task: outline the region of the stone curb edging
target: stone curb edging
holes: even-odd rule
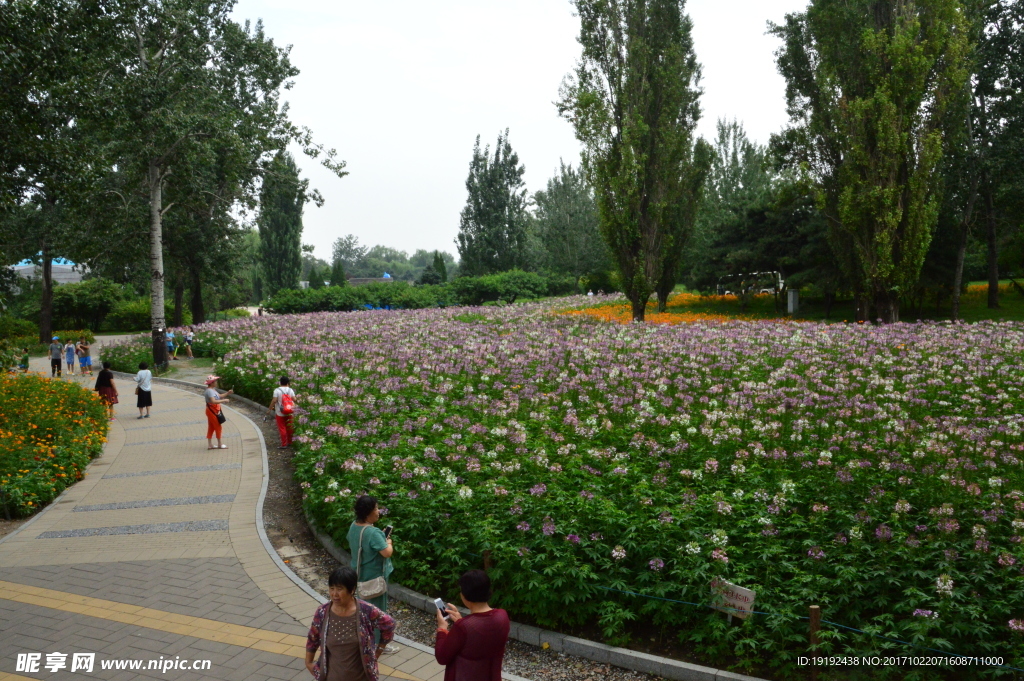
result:
[[[766,681],[758,678],[607,645],[511,621],[509,638],[537,647],[547,643],[551,650],[635,671],[645,672],[676,681]],[[263,450],[265,473],[258,509],[257,523],[261,539],[273,559],[284,572],[306,592],[323,602],[323,598],[285,566],[267,538],[262,523],[262,508],[269,479],[265,444]],[[388,583],[388,595],[425,612],[434,613],[433,599],[394,583]],[[348,553],[336,545],[329,535],[319,530],[307,515],[306,521],[314,535],[331,556],[343,564],[351,563]],[[152,381],[202,389],[203,385],[180,380],[154,377]],[[433,649],[400,636],[395,639],[404,645],[433,654]],[[257,410],[264,410],[266,407],[244,397],[232,394],[232,398]],[[507,681],[528,681],[527,679],[503,672],[502,677]],[[131,374],[114,372],[116,377],[131,378]],[[262,438],[262,431],[257,427]]]
[[[765,681],[759,678],[744,675],[607,645],[527,625],[511,622],[509,638],[537,647],[547,643],[551,650],[608,664],[635,671],[645,672],[677,681]],[[388,583],[388,596],[432,614],[435,609],[433,599],[395,583]],[[350,563],[349,554],[335,544],[331,537],[319,529],[307,515],[306,520],[311,530],[324,547],[335,559],[344,564]],[[504,673],[503,678],[513,678]],[[467,610],[459,608],[465,615]]]
[[[232,408],[232,411],[249,422],[258,434],[262,453],[263,479],[256,509],[256,524],[259,537],[266,551],[277,566],[285,575],[305,592],[322,604],[328,600],[317,592],[286,566],[267,536],[263,520],[263,508],[269,485],[269,464],[266,443],[261,429],[246,415]],[[434,648],[397,635],[393,638],[396,642],[434,657]],[[173,387],[197,388],[202,389],[204,385],[176,379],[153,377],[152,382],[169,384]],[[232,394],[232,398],[258,411],[264,411],[266,407],[247,398]],[[503,673],[502,678],[506,681],[530,681],[529,679],[508,673]],[[132,374],[113,371],[115,377],[127,380],[133,378]],[[350,562],[347,555],[341,560],[325,546],[330,554],[345,565]],[[317,539],[324,545],[318,534]]]
[[[318,593],[286,566],[277,552],[273,547],[266,533],[263,521],[263,509],[269,485],[269,464],[266,443],[261,428],[242,412],[228,407],[233,412],[250,423],[258,435],[260,443],[263,471],[261,488],[256,507],[256,526],[258,535],[265,549],[275,564],[286,576],[306,593],[321,603],[328,600]],[[175,379],[153,377],[152,382],[171,384],[171,387],[204,388],[203,385]],[[231,396],[246,405],[260,410],[266,409],[249,399],[235,395]],[[113,371],[114,377],[129,381],[134,376],[128,373]]]

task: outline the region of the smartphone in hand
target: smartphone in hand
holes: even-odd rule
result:
[[[446,609],[446,605],[441,598],[435,598],[434,603],[435,605],[445,618],[449,617]]]
[[[385,527],[384,532],[385,538],[390,538],[390,536],[393,530],[393,526],[390,525]]]

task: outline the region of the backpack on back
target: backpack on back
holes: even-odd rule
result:
[[[294,401],[292,395],[288,393],[283,393],[281,399],[281,412],[285,415],[292,415],[294,412]]]

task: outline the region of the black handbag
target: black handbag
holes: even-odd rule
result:
[[[216,415],[218,423],[223,424],[226,422],[226,418],[224,415],[222,410],[218,411],[214,411],[211,405],[207,404],[207,408]]]

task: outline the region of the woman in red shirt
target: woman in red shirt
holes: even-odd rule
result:
[[[510,628],[510,622],[506,611],[502,609],[492,609],[488,604],[491,594],[491,584],[488,575],[483,570],[469,570],[459,580],[462,601],[471,613],[463,618],[454,604],[448,603],[446,611],[453,623],[450,631],[442,611],[437,611],[437,635],[435,649],[435,657],[438,663],[446,667],[444,681],[500,681],[503,658]]]

